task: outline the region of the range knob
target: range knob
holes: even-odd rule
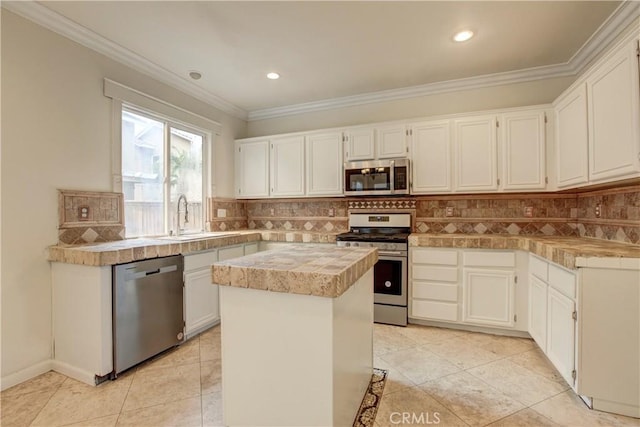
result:
[[[345,242],[344,246],[347,247],[351,246],[351,243],[349,242]]]
[[[357,242],[354,242],[353,245],[355,247],[357,247],[361,245]]]

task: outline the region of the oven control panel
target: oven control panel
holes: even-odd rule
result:
[[[359,241],[361,242],[338,241],[336,246],[343,247],[375,247],[382,251],[407,251],[407,243],[393,243],[375,242],[371,242]]]

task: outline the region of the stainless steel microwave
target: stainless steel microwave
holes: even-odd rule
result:
[[[409,163],[409,159],[401,158],[403,159],[394,159],[374,161],[348,162],[344,163],[344,195],[398,195],[409,194],[409,178],[410,174]]]

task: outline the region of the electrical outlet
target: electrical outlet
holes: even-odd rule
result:
[[[454,216],[454,208],[452,206],[448,206],[447,208],[446,206],[446,215],[447,217],[451,217]]]
[[[225,209],[217,209],[217,217],[218,217],[222,218],[227,216],[227,210]]]
[[[334,208],[330,208],[328,212],[328,216],[331,217],[335,217],[335,210]]]
[[[78,209],[78,219],[81,221],[88,221],[89,219],[90,211],[90,207],[88,206],[79,206]]]
[[[525,207],[524,208],[524,216],[529,218],[533,217],[533,207],[531,206],[527,206]]]
[[[601,216],[601,204],[597,204],[595,207],[595,214],[596,218],[600,218]]]
[[[273,216],[275,215],[275,210],[276,209],[272,208],[270,210],[270,215]]]

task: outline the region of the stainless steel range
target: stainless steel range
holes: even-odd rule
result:
[[[374,322],[405,326],[407,322],[407,282],[408,238],[410,231],[411,216],[407,213],[352,213],[349,217],[349,232],[340,234],[336,236],[337,246],[350,247],[377,247],[379,252],[379,259],[374,268]]]

